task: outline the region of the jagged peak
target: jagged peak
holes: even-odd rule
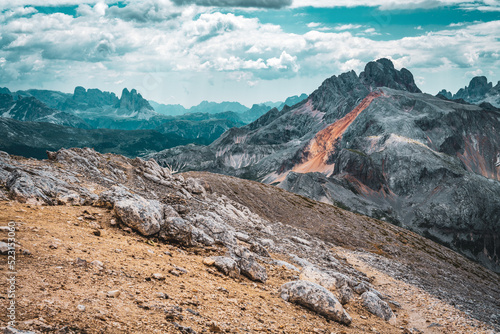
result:
[[[138,93],[136,89],[131,89],[130,91],[126,88],[124,88],[120,99],[117,105],[117,107],[134,111],[140,111],[144,109],[150,110],[154,111],[154,109],[149,103],[146,99],[144,99],[140,93]]]
[[[421,93],[421,91],[414,82],[414,78],[411,72],[405,68],[398,71],[394,66],[393,62],[385,57],[380,59],[367,63],[363,72],[361,72],[359,77],[362,82],[371,89],[379,87],[385,87],[417,93]]]

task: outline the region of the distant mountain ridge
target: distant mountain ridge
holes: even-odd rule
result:
[[[4,94],[0,94],[0,116],[4,118],[11,118],[17,120],[24,121],[43,122],[87,129],[91,127],[84,120],[72,114],[53,109],[38,100],[34,97],[20,97],[16,100],[14,100],[12,95]]]
[[[230,111],[246,115],[242,118],[247,119],[251,116],[252,121],[256,119],[262,115],[260,109],[264,109],[267,108],[266,112],[271,109],[276,107],[280,110],[286,105],[291,106],[296,104],[307,98],[309,96],[303,93],[299,96],[295,95],[287,98],[284,102],[268,102],[253,104],[251,108],[245,106],[238,102],[227,102],[227,101],[218,103],[214,102],[202,101],[201,103],[190,108],[186,108],[179,104],[163,104],[153,101],[149,101],[154,108],[158,113],[170,116],[177,116],[189,113],[210,113],[208,114],[220,113]],[[253,108],[255,112],[251,111]]]
[[[475,104],[488,103],[495,107],[500,108],[500,81],[493,87],[493,83],[489,82],[485,76],[477,76],[472,78],[468,86],[459,89],[456,94],[452,94],[452,93],[444,89],[437,94],[443,96],[446,98],[452,100],[462,100],[471,103]]]

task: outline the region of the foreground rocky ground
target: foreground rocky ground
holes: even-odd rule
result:
[[[498,276],[443,247],[398,227],[344,211],[332,206],[315,202],[270,186],[223,176],[204,173],[174,175],[152,161],[132,160],[117,155],[102,155],[88,149],[71,149],[49,154],[50,160],[36,161],[0,154],[0,225],[5,226],[13,220],[17,227],[17,317],[19,329],[43,332],[108,333],[120,332],[139,333],[263,332],[278,333],[494,333],[499,306]],[[4,279],[0,284],[2,295],[0,306],[5,310],[9,301],[6,297],[7,283]],[[0,319],[5,324],[7,319],[4,311]],[[5,269],[6,255],[1,260]]]

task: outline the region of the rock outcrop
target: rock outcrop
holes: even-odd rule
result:
[[[348,325],[352,322],[352,318],[344,309],[340,303],[332,293],[320,285],[307,281],[302,281],[298,280],[284,284],[280,289],[280,296],[285,300],[308,308],[322,315],[327,319],[336,321],[346,325]]]
[[[395,317],[389,305],[384,301],[379,298],[375,293],[367,291],[361,295],[362,300],[364,305],[368,311],[383,319],[387,321],[391,321]]]

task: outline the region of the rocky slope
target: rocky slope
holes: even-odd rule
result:
[[[452,248],[493,270],[500,271],[500,247],[498,243],[500,232],[500,136],[500,112],[490,105],[475,106],[446,100],[421,93],[408,70],[397,71],[389,60],[382,59],[368,64],[360,75],[350,72],[329,78],[306,100],[291,108],[270,111],[255,122],[239,129],[231,129],[209,146],[178,147],[152,155],[160,164],[173,166],[181,171],[202,170],[232,175],[272,184],[323,202],[334,203],[351,210],[386,220],[424,235]]]
[[[458,90],[456,94],[452,94],[452,93],[444,89],[437,94],[443,96],[451,100],[462,100],[470,103],[479,104],[484,103],[488,103],[500,109],[500,81],[494,86],[490,81],[489,83],[485,76],[478,76],[473,78],[472,78],[468,86],[465,87]]]
[[[255,182],[206,173],[172,175],[171,170],[161,167],[153,160],[129,159],[112,154],[103,155],[89,149],[73,149],[47,153],[50,160],[36,161],[0,154],[0,222],[4,225],[13,220],[17,228],[18,277],[17,304],[18,327],[25,330],[96,333],[101,332],[242,332],[303,333],[360,332],[399,333],[493,333],[498,324],[499,296],[498,275],[433,242],[401,228]],[[2,306],[10,301],[0,298]],[[1,244],[2,253],[8,250]]]

